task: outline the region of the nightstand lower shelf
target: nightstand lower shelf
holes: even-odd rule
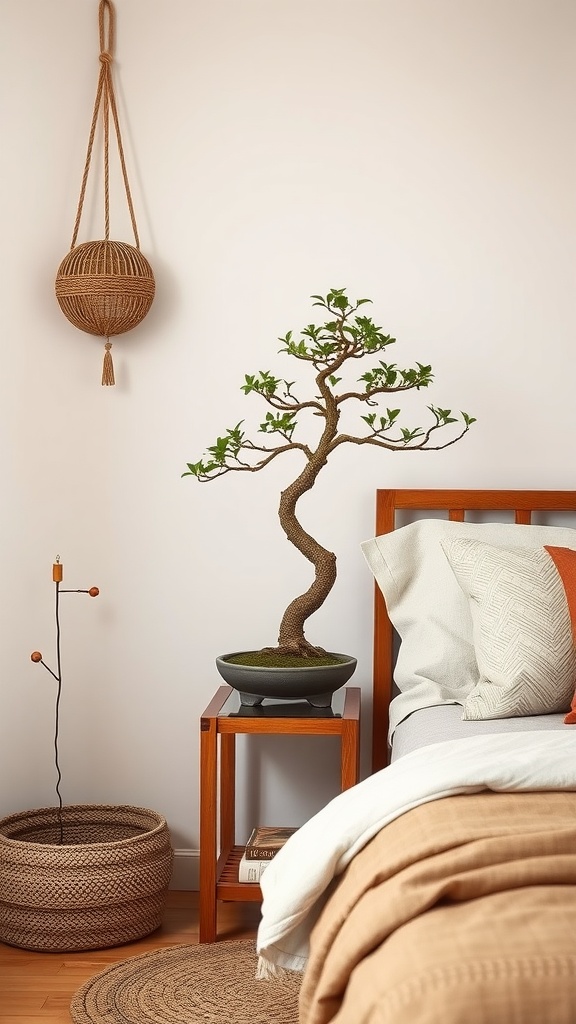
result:
[[[216,885],[216,900],[223,900],[253,902],[261,902],[262,896],[260,885],[256,883],[239,883],[238,878],[239,864],[244,851],[244,846],[235,846],[228,852],[227,856],[221,855],[219,859],[217,871],[218,879]]]

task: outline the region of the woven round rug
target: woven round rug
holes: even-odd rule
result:
[[[297,1024],[298,1014],[297,1006],[301,975],[292,971],[274,980],[255,980],[257,957],[253,940],[240,941],[225,941],[208,944],[170,946],[116,963],[92,978],[75,993],[70,1006],[70,1016],[76,1024],[203,1024]]]

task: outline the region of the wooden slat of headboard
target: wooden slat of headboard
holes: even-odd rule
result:
[[[397,510],[430,511],[446,511],[451,520],[464,521],[466,511],[512,511],[518,524],[530,524],[532,511],[576,511],[576,491],[554,490],[413,489],[380,490],[376,491],[376,536],[395,529]],[[392,696],[393,670],[393,632],[381,591],[375,584],[373,665],[373,723],[372,770],[376,771],[385,766],[388,759],[389,706]]]

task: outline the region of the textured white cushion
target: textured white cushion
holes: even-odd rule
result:
[[[401,639],[394,677],[399,693],[392,702],[390,710],[390,737],[397,723],[419,708],[448,703],[464,703],[466,697],[480,679],[474,649],[472,621],[467,598],[456,580],[441,545],[441,541],[464,537],[508,547],[555,545],[576,548],[576,530],[562,527],[531,526],[497,523],[478,524],[436,519],[422,519],[386,534],[365,541],[360,547],[385,599],[389,616]]]
[[[496,719],[568,711],[576,683],[576,653],[573,640],[570,606],[562,573],[566,569],[573,579],[576,568],[576,552],[554,547],[508,549],[464,538],[443,542],[443,547],[457,579],[470,602],[475,650],[480,678],[465,700],[463,719],[468,720]]]

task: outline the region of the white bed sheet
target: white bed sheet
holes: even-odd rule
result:
[[[564,725],[565,714],[546,714],[542,715],[478,721],[462,721],[462,706],[458,704],[444,704],[425,708],[413,712],[397,725],[394,732],[391,755],[392,762],[421,747],[447,740],[451,740],[481,735],[535,731],[546,731],[559,729],[567,731],[572,727]]]

